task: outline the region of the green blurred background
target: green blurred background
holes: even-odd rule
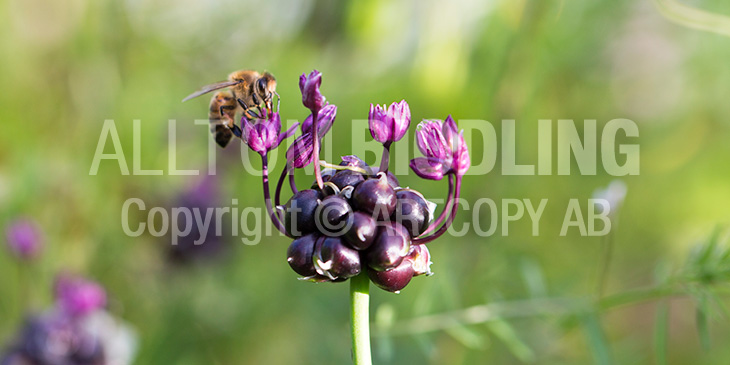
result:
[[[640,132],[641,175],[622,178],[629,190],[613,234],[614,250],[606,286],[607,296],[655,285],[657,267],[679,268],[691,249],[730,219],[730,113],[726,99],[730,92],[730,38],[688,28],[668,20],[651,1],[527,1],[523,0],[397,1],[175,1],[3,0],[0,5],[0,80],[0,225],[22,215],[39,221],[47,238],[46,252],[31,268],[22,268],[6,253],[0,254],[0,341],[7,342],[21,322],[23,313],[48,306],[53,275],[60,270],[78,271],[103,283],[111,296],[110,310],[136,327],[140,338],[138,364],[348,363],[350,356],[348,285],[300,283],[284,260],[289,239],[277,236],[251,247],[232,237],[223,258],[178,265],[168,263],[169,238],[126,237],[119,221],[124,200],[139,196],[150,206],[169,204],[198,178],[186,176],[122,176],[115,162],[102,161],[98,176],[88,174],[104,120],[114,119],[130,168],[132,164],[133,119],[141,120],[141,165],[148,169],[168,169],[168,119],[176,119],[179,168],[205,167],[209,134],[192,120],[207,118],[207,96],[182,104],[179,100],[202,85],[223,79],[230,71],[246,68],[271,71],[278,78],[282,118],[303,120],[307,113],[300,103],[297,76],[314,68],[323,72],[322,92],[340,108],[330,139],[350,141],[352,120],[366,118],[369,104],[408,100],[415,120],[446,117],[489,120],[500,132],[500,119],[516,119],[518,162],[537,164],[537,119],[597,119],[599,127],[615,117],[635,120]],[[385,324],[492,303],[528,303],[524,315],[475,324],[439,323],[447,329],[387,336],[374,327],[373,349],[376,363],[582,363],[611,360],[621,364],[657,362],[656,300],[594,313],[569,307],[594,298],[605,245],[602,238],[558,235],[569,198],[585,200],[614,179],[602,170],[591,176],[502,176],[498,166],[486,176],[466,176],[462,194],[468,201],[489,198],[549,199],[537,238],[526,218],[510,226],[510,236],[479,237],[473,232],[459,239],[447,236],[430,244],[435,276],[415,279],[399,296],[373,289],[371,317]],[[709,313],[710,346],[702,346],[696,327],[695,298],[681,295],[669,299],[667,354],[670,363],[720,363],[730,358],[730,326],[720,312]],[[221,205],[236,197],[240,207],[263,207],[259,178],[246,173],[231,148],[234,163],[219,163]],[[443,198],[445,182],[422,182],[412,174],[400,179],[432,198]],[[531,314],[545,297],[571,299],[554,314]],[[686,3],[719,14],[730,14],[730,3],[718,0],[697,0]],[[20,275],[32,274],[30,308],[22,308],[18,298]],[[333,143],[332,156],[349,154],[348,143]],[[483,145],[471,145],[473,163],[482,160]],[[471,211],[457,216],[456,225],[470,220]],[[301,174],[298,181],[306,185],[312,179]]]

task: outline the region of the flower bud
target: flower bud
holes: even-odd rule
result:
[[[318,116],[318,134],[321,139],[331,128],[333,124],[336,117],[337,108],[334,104],[328,104],[319,111]],[[302,123],[301,127],[302,133],[311,133],[311,129],[313,122],[312,116],[313,115],[309,114]]]
[[[319,88],[321,84],[321,73],[314,69],[309,75],[301,74],[299,82],[300,90],[302,94],[302,104],[313,112],[317,112],[324,106],[325,98],[320,92]]]
[[[411,117],[409,107],[405,99],[398,103],[392,103],[386,111],[385,106],[375,105],[371,105],[369,115],[369,126],[372,137],[377,141],[384,144],[389,144],[400,140],[406,133],[410,124]]]
[[[303,168],[312,163],[314,146],[313,142],[314,140],[311,133],[305,133],[295,139],[291,146],[287,149],[286,156],[287,162],[294,168]]]

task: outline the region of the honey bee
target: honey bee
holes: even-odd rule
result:
[[[271,113],[272,107],[273,95],[277,95],[276,90],[276,79],[269,71],[261,74],[253,70],[241,70],[229,74],[228,80],[207,85],[183,99],[183,102],[215,90],[229,88],[228,90],[217,92],[211,99],[209,106],[209,118],[211,125],[211,132],[214,136],[215,141],[222,147],[226,146],[234,134],[240,137],[241,129],[235,125],[235,116],[239,110],[242,110],[245,116],[250,119],[255,118],[260,118],[264,110]]]

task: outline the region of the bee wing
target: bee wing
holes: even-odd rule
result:
[[[243,81],[224,81],[204,86],[199,90],[191,94],[181,101],[184,102],[191,99],[202,95],[212,91],[232,86],[239,84],[239,83]]]

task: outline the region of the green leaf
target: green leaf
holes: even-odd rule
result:
[[[512,326],[508,322],[501,320],[495,320],[490,322],[486,322],[487,328],[498,338],[503,341],[512,354],[521,361],[525,363],[531,363],[535,362],[535,355],[531,348],[522,341]]]
[[[711,347],[709,329],[707,314],[707,307],[706,300],[702,299],[697,303],[696,314],[696,325],[701,345],[702,345],[703,349],[707,350]]]
[[[547,291],[543,273],[541,268],[536,261],[526,259],[521,261],[520,270],[521,268],[521,273],[531,297],[533,298],[546,296]]]
[[[612,364],[610,348],[607,342],[599,319],[595,313],[587,313],[582,316],[581,320],[587,339],[590,348],[596,364],[605,365]]]
[[[668,317],[669,307],[667,301],[660,301],[657,306],[655,323],[654,338],[655,362],[660,365],[662,364],[666,364],[668,330]]]
[[[486,342],[484,336],[472,329],[460,324],[456,326],[445,329],[446,333],[464,346],[470,349],[476,349],[480,350],[485,348]]]

